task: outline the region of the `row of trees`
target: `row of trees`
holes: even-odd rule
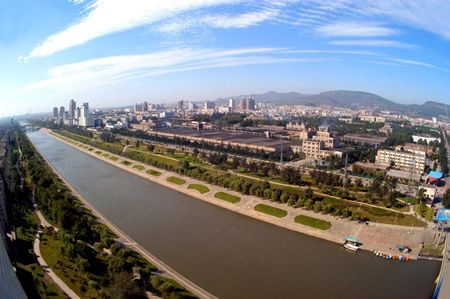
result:
[[[205,142],[193,141],[187,138],[170,138],[163,136],[150,135],[142,131],[133,131],[121,128],[123,129],[115,129],[111,131],[115,134],[119,134],[124,136],[131,137],[166,144],[171,144],[188,147],[224,153],[270,160],[276,161],[280,159],[280,153],[276,152],[272,152],[268,153],[262,150],[252,150],[237,146],[233,146],[222,144],[212,144]],[[289,161],[298,157],[299,156],[291,151],[286,150],[283,157],[284,161]]]
[[[163,169],[173,171],[180,174],[212,184],[220,186],[246,195],[250,195],[298,207],[315,208],[309,203],[316,204],[316,209],[325,213],[331,213],[346,217],[354,216],[353,219],[357,218],[357,213],[354,214],[355,208],[350,206],[342,206],[342,202],[328,201],[317,205],[316,200],[322,202],[323,198],[315,195],[311,188],[303,189],[281,188],[271,185],[268,181],[248,179],[233,173],[227,173],[198,165],[192,165],[188,162],[173,164],[152,155],[130,150],[120,154],[126,157]],[[276,173],[289,183],[298,185],[302,184],[300,172],[291,167],[287,167],[280,170],[267,162],[267,168],[270,168],[269,173]],[[320,182],[326,183],[330,183],[330,186],[343,186],[343,181],[339,176],[326,172],[317,171],[315,175],[318,183],[320,178]],[[235,166],[244,167],[250,170],[254,170],[262,166],[255,162],[237,158]],[[392,189],[387,193],[382,188],[389,186],[382,183],[379,187],[378,182],[371,191],[376,196],[382,194],[393,194]],[[225,156],[221,154],[212,154],[217,156],[213,156],[212,160],[229,165],[232,165],[234,158],[230,160]],[[348,192],[342,196],[352,199]],[[377,196],[377,200],[381,200],[381,196]],[[394,198],[389,195],[389,199]]]

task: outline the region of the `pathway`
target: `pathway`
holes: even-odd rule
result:
[[[39,234],[37,234],[35,240],[34,239],[33,249],[36,255],[38,262],[44,270],[57,285],[71,298],[75,299],[79,299],[80,297],[57,276],[55,272],[51,269],[43,258],[40,249],[40,241]]]

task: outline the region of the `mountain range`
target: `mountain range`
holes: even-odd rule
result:
[[[423,104],[401,104],[387,99],[375,94],[361,91],[337,90],[333,91],[328,91],[316,94],[304,94],[297,92],[281,92],[271,91],[261,94],[250,94],[231,97],[238,100],[242,97],[253,97],[256,101],[265,102],[276,104],[303,105],[317,106],[324,105],[346,108],[368,108],[396,112],[425,117],[446,117],[449,109],[449,105],[432,101],[428,101]],[[220,102],[224,102],[230,97],[216,99]]]

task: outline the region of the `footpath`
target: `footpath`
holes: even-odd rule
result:
[[[68,296],[73,299],[81,299],[71,288],[67,286],[61,278],[52,270],[44,259],[41,252],[40,247],[40,235],[41,234],[37,233],[33,245],[33,249],[36,256],[39,264],[49,276],[63,291]],[[37,208],[34,198],[34,193],[31,199],[34,207],[35,207],[35,211],[40,221],[40,223],[44,228],[48,227],[52,227],[56,233],[59,229],[52,225],[44,218],[42,214]]]

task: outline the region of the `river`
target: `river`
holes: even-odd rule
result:
[[[72,186],[80,194],[112,222],[147,250],[181,274],[211,293],[221,298],[382,298],[428,299],[441,263],[421,260],[404,263],[383,260],[367,252],[348,253],[339,245],[282,228],[215,206],[136,176],[82,152],[41,132],[32,132],[27,134],[33,143]]]

